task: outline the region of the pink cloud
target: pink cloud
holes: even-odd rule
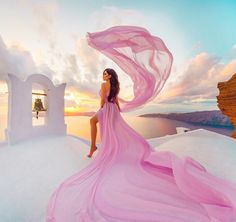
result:
[[[217,86],[218,82],[227,81],[236,71],[236,59],[231,60],[226,64],[221,63],[220,58],[212,56],[205,52],[204,52],[197,55],[191,60],[187,66],[187,68],[184,72],[174,83],[168,84],[163,88],[163,90],[157,98],[156,102],[160,103],[164,103],[195,102],[202,102],[206,101],[212,102],[216,97],[219,93]]]

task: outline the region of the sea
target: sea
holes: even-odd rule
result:
[[[168,118],[147,117],[143,117],[127,115],[121,112],[123,118],[132,128],[146,139],[160,137],[167,135],[177,134],[176,127],[185,127],[191,130],[197,129],[201,128],[216,132],[223,135],[230,136],[233,130],[232,128],[223,127],[207,126],[200,124],[191,124],[179,121],[167,119]],[[65,122],[67,125],[67,134],[77,136],[89,140],[91,139],[90,126],[90,116],[65,116]],[[7,127],[7,115],[0,115],[0,143],[6,140],[5,134],[5,130]],[[37,119],[33,113],[32,118],[32,122],[33,126],[43,125],[45,119],[42,115]],[[101,142],[100,137],[99,127],[98,122],[97,127],[97,142],[99,143]]]

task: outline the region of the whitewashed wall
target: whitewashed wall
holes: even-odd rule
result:
[[[40,74],[34,74],[29,76],[25,81],[20,79],[13,74],[8,74],[7,82],[8,84],[8,91],[9,95],[8,100],[8,128],[5,130],[6,138],[9,144],[13,144],[17,142],[31,138],[36,137],[53,134],[62,135],[66,135],[67,127],[64,120],[64,95],[66,83],[56,86],[54,86],[52,82],[49,78],[44,75]],[[35,83],[42,85],[47,95],[47,104],[48,108],[46,112],[45,121],[45,125],[35,126],[32,125],[32,84]]]

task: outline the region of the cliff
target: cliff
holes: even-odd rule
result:
[[[219,109],[223,112],[222,113],[228,116],[230,120],[234,127],[234,130],[231,136],[235,138],[236,138],[236,72],[228,81],[224,82],[219,82],[217,88],[218,86],[219,91],[219,95],[217,96],[216,96],[218,104]]]

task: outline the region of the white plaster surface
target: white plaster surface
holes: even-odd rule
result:
[[[89,150],[90,141],[77,137],[68,135],[60,136],[51,135],[32,139],[12,145],[4,144],[0,147],[0,195],[1,199],[0,204],[0,222],[45,222],[45,216],[47,204],[51,193],[63,180],[70,176],[89,164],[94,158],[86,158]],[[150,139],[146,140],[157,150],[168,150],[173,152],[180,156],[188,155],[200,162],[207,170],[215,175],[226,179],[236,183],[236,140],[232,138],[203,129],[199,129],[183,133]],[[99,151],[100,143],[98,146],[98,150],[94,152],[94,157]]]
[[[8,127],[5,131],[6,135],[6,139],[9,144],[13,144],[23,140],[25,140],[36,137],[53,134],[60,135],[66,135],[66,129],[67,127],[64,120],[64,94],[66,83],[56,86],[54,86],[52,82],[49,78],[44,75],[40,74],[33,74],[29,76],[26,80],[21,80],[13,74],[8,74],[7,82],[8,84],[8,91],[9,95],[8,100]],[[35,83],[42,85],[47,95],[47,102],[48,107],[45,118],[45,125],[35,126],[32,125],[32,84]]]

